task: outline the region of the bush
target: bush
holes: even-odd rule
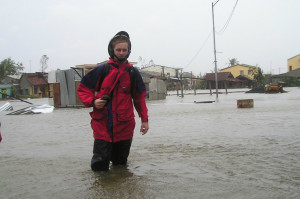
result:
[[[287,83],[289,87],[299,87],[300,85],[300,81],[295,77],[285,77],[281,78],[281,81],[283,81]]]
[[[24,98],[22,99],[31,98],[39,98],[33,95],[23,95],[19,94],[18,93],[17,98],[22,98],[20,99]]]

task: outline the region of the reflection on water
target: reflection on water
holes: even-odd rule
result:
[[[53,113],[46,114],[9,116],[4,112],[0,112],[1,129],[3,140],[0,144],[0,198],[300,198],[300,136],[299,132],[300,96],[300,88],[285,88],[289,93],[275,94],[249,94],[241,93],[219,94],[219,103],[203,104],[195,104],[194,101],[202,101],[215,100],[215,96],[205,94],[199,95],[185,95],[184,99],[176,96],[168,96],[166,100],[148,102],[150,121],[150,129],[148,134],[143,136],[136,130],[128,165],[124,167],[112,167],[109,172],[93,172],[90,168],[90,159],[92,155],[93,140],[90,126],[89,109],[55,109]],[[238,109],[236,104],[238,99],[254,99],[254,108],[248,109]],[[10,101],[15,110],[26,107],[24,103],[16,101]],[[37,105],[48,103],[48,99],[29,100]],[[6,102],[0,100],[0,106]],[[137,119],[137,126],[141,123]]]

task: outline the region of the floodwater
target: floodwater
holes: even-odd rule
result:
[[[300,198],[300,88],[284,88],[289,93],[271,94],[247,94],[243,92],[237,92],[226,94],[219,94],[218,103],[203,103],[197,104],[193,101],[217,100],[215,95],[204,94],[198,95],[186,95],[182,98],[172,95],[165,100],[147,102],[150,117],[149,119],[150,129],[147,135],[141,135],[138,131],[140,123],[137,118],[137,126],[127,167],[112,167],[109,172],[93,172],[90,168],[90,161],[92,154],[93,140],[90,126],[89,109],[83,108],[75,109],[69,108],[55,109],[53,113],[30,115],[5,115],[9,112],[0,112],[1,130],[3,139],[0,145],[0,198],[60,199],[115,198],[223,198],[227,199],[242,198]],[[254,99],[254,108],[237,109],[237,99]],[[15,110],[28,106],[28,104],[18,101],[10,101]],[[36,105],[47,104],[49,99],[28,100]],[[6,101],[0,101],[1,107]]]

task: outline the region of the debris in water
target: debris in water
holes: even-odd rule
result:
[[[31,114],[48,113],[49,113],[53,112],[54,108],[54,106],[50,106],[50,105],[45,104],[43,105],[35,106],[31,106],[15,111],[8,114],[6,115],[18,115]]]
[[[12,111],[13,109],[13,108],[9,102],[6,103],[2,106],[0,107],[0,111]]]

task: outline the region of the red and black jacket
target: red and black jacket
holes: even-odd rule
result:
[[[133,104],[142,122],[148,121],[148,111],[145,100],[146,88],[139,71],[135,68],[135,79],[132,83],[129,72],[132,66],[129,63],[121,64],[110,59],[108,62],[110,69],[108,73],[101,84],[99,92],[95,93],[98,89],[101,75],[104,71],[104,64],[97,66],[83,77],[77,89],[78,96],[86,107],[93,107],[93,103],[95,99],[100,98],[105,95],[111,96],[111,100],[106,107],[99,109],[94,108],[90,114],[92,118],[91,126],[94,132],[94,139],[100,139],[111,142],[117,142],[123,140],[132,139],[135,125]],[[131,91],[132,87],[135,91]]]

